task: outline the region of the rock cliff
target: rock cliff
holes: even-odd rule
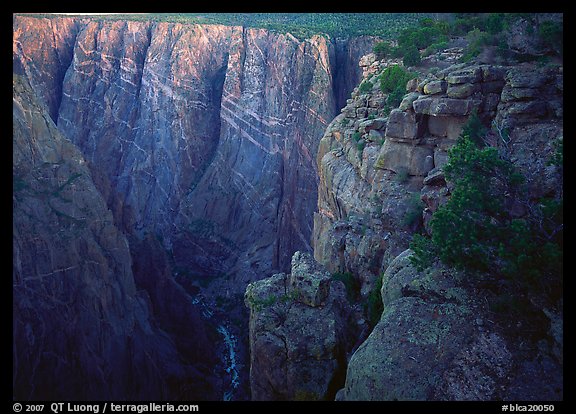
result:
[[[104,267],[123,266],[108,273],[112,292],[130,291],[137,310],[119,301],[113,311],[141,322],[151,345],[144,352],[134,348],[135,355],[150,355],[150,365],[161,348],[166,347],[164,364],[170,372],[151,376],[145,387],[136,382],[110,391],[118,382],[111,382],[107,390],[96,384],[92,390],[73,389],[86,396],[171,397],[221,399],[223,385],[204,368],[216,364],[219,346],[205,346],[222,340],[206,323],[203,306],[225,305],[228,319],[234,319],[240,357],[247,342],[241,305],[247,283],[273,271],[288,270],[295,250],[311,252],[312,217],[317,197],[317,169],[315,161],[319,137],[361,75],[356,59],[371,48],[374,38],[338,40],[319,35],[302,41],[290,35],[239,27],[132,21],[99,21],[87,18],[39,18],[15,15],[13,19],[13,71],[27,80],[39,102],[34,105],[46,107],[45,123],[53,122],[50,134],[80,150],[69,162],[82,165],[82,176],[69,175],[75,182],[75,195],[85,183],[95,204],[88,225],[102,215],[122,248],[104,246],[119,255],[112,265],[93,259]],[[112,357],[116,349],[103,338],[100,351],[91,342],[73,341],[69,348],[79,353],[77,364],[95,367],[83,359],[94,350],[104,384],[115,361],[124,361],[125,337],[140,344],[145,336],[131,333],[140,325],[118,324],[106,315],[89,313],[84,322],[70,323],[65,334],[91,329],[93,339],[106,337],[106,327],[117,331],[118,356]],[[59,269],[75,268],[78,258],[69,258],[64,265],[32,261],[34,248],[25,243],[15,251],[19,256],[18,278],[38,278],[29,268],[52,275],[71,299],[85,291],[84,285],[70,285]],[[47,339],[44,322],[26,323],[27,318],[15,311],[18,358],[36,363],[35,346]],[[21,363],[15,367],[18,394],[36,398],[54,390],[41,377],[25,380],[32,368]],[[57,195],[47,200],[58,205],[46,221],[76,217],[73,205],[59,199],[64,177],[50,178]],[[60,249],[59,255],[73,248],[63,243],[52,243],[53,236],[72,237],[69,227],[48,235],[47,231],[35,235],[37,243]],[[15,181],[32,206],[45,201],[32,200],[26,188],[29,177],[15,171]],[[50,350],[60,365],[71,364],[64,347]],[[114,372],[146,378],[138,369],[117,364]],[[88,286],[103,277],[97,268],[86,276]],[[15,289],[16,303],[29,301],[26,291]],[[80,238],[78,243],[100,257],[96,247]],[[51,297],[58,293],[47,290],[46,301],[37,305],[52,307]],[[55,331],[66,319],[54,319],[49,327]],[[15,206],[16,223],[28,217]],[[19,134],[22,145],[33,137],[24,131]],[[69,378],[79,384],[83,368]],[[33,150],[42,152],[49,141],[43,140]],[[65,386],[53,395],[66,396]],[[206,376],[205,384],[195,384],[199,377]],[[131,285],[118,290],[116,283]],[[16,233],[28,232],[26,225]],[[201,289],[204,299],[195,296]]]
[[[438,267],[433,267],[434,274],[417,272],[409,262],[410,251],[396,253],[407,246],[405,236],[414,231],[420,221],[427,229],[430,216],[451,194],[441,168],[447,161],[447,149],[453,145],[472,110],[476,110],[485,124],[492,127],[485,140],[500,149],[501,155],[512,161],[526,178],[530,199],[561,196],[563,187],[558,168],[550,164],[556,143],[562,140],[562,66],[525,64],[506,67],[489,64],[458,64],[408,83],[407,93],[399,106],[382,119],[382,114],[372,109],[381,98],[377,88],[363,94],[357,90],[341,115],[332,122],[320,144],[319,159],[320,181],[318,212],[315,218],[314,241],[315,257],[334,271],[351,271],[364,285],[383,272],[382,295],[384,313],[368,338],[353,355],[349,363],[345,387],[337,398],[345,400],[485,400],[505,398],[540,399],[562,399],[562,359],[555,350],[562,347],[553,332],[559,315],[535,303],[525,305],[529,320],[516,321],[517,326],[530,325],[526,332],[508,335],[502,321],[494,325],[495,314],[477,301],[477,293],[468,286],[464,289],[456,276]],[[526,372],[539,372],[540,380],[526,380]],[[525,341],[523,349],[517,347],[518,337]],[[365,144],[356,148],[356,140],[364,140]],[[374,120],[365,119],[372,111]]]
[[[210,369],[215,360],[206,338],[206,327],[197,318],[198,310],[181,306],[181,316],[195,336],[195,343],[175,347],[172,338],[158,326],[153,312],[158,302],[136,287],[132,267],[133,263],[126,237],[114,224],[112,214],[94,184],[86,162],[78,148],[59,132],[43,104],[39,102],[25,78],[14,76],[13,85],[13,397],[20,400],[41,399],[192,399],[217,398]],[[156,284],[170,285],[170,281],[159,271],[154,274]],[[170,293],[170,303],[174,306],[181,302],[174,287]],[[166,293],[157,288],[158,295]]]
[[[332,272],[353,272],[360,281],[364,295],[369,291],[376,277],[384,271],[393,258],[407,248],[411,235],[422,223],[427,226],[432,213],[450,195],[441,168],[447,162],[447,150],[454,144],[471,112],[475,109],[486,125],[495,125],[487,139],[496,145],[502,139],[496,131],[508,130],[510,134],[504,150],[528,179],[533,199],[562,189],[561,179],[547,163],[554,151],[554,142],[562,136],[562,67],[535,68],[532,63],[509,67],[485,64],[456,64],[438,72],[409,82],[405,96],[399,106],[388,113],[384,109],[385,95],[379,89],[378,73],[367,72],[367,78],[374,86],[371,90],[362,92],[357,88],[340,114],[329,125],[320,143],[317,160],[320,178],[318,194],[318,210],[314,218],[313,246],[315,258]],[[380,70],[387,67],[386,63],[380,65]]]
[[[43,19],[15,16],[13,50],[15,70],[26,75],[43,100],[58,128],[82,150],[93,172],[95,183],[106,199],[120,228],[141,238],[147,231],[160,237],[176,266],[202,278],[230,275],[241,278],[239,293],[243,292],[246,282],[272,270],[287,270],[294,250],[311,251],[312,215],[317,195],[317,172],[314,160],[320,135],[338,109],[337,105],[358,81],[357,56],[368,51],[374,40],[366,37],[341,42],[321,36],[301,41],[288,34],[277,34],[265,30],[213,25],[191,25],[127,21],[108,22],[67,18]]]
[[[543,304],[536,296],[507,299],[523,309],[522,314],[504,315],[495,309],[502,298],[486,298],[486,291],[469,281],[473,276],[453,271],[437,263],[427,271],[418,271],[410,261],[411,251],[406,249],[414,232],[429,230],[429,222],[434,211],[450,197],[451,188],[441,171],[448,159],[448,149],[454,145],[471,113],[475,111],[490,130],[484,140],[499,149],[501,156],[512,161],[526,178],[528,196],[532,201],[544,197],[561,197],[563,189],[561,167],[551,164],[557,144],[563,140],[562,106],[563,70],[561,65],[518,64],[510,66],[481,63],[455,64],[409,81],[402,102],[394,109],[386,107],[387,95],[380,90],[379,79],[380,72],[397,61],[378,62],[370,55],[359,61],[364,70],[364,83],[355,90],[340,114],[333,119],[320,142],[317,159],[320,178],[313,236],[314,257],[332,273],[349,273],[360,287],[361,302],[369,300],[378,282],[382,280],[381,296],[384,309],[367,339],[356,329],[356,337],[361,343],[348,361],[345,387],[336,396],[336,400],[492,400],[497,399],[562,400],[562,302]],[[264,368],[254,362],[271,350],[261,344],[253,347],[251,379],[263,375]],[[270,331],[252,324],[251,338]],[[519,217],[523,214],[521,206],[511,206]]]

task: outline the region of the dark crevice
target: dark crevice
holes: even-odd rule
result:
[[[69,47],[65,56],[63,56],[58,52],[58,48],[55,48],[55,52],[59,65],[57,74],[58,78],[55,90],[55,107],[50,109],[50,115],[56,125],[57,125],[61,105],[63,96],[63,92],[66,74],[67,74],[69,69],[72,64],[74,56],[74,51],[80,29],[78,21],[74,21],[72,33],[73,36],[68,43]],[[56,41],[53,30],[54,43],[56,46]]]
[[[347,41],[343,39],[337,38],[333,40],[335,47],[333,71],[333,79],[332,86],[335,105],[334,112],[336,114],[345,106],[347,97],[344,93],[343,89],[345,89],[345,76]]]
[[[142,55],[141,69],[142,69],[139,75],[135,97],[135,102],[140,103],[140,94],[142,86],[142,82],[144,74],[144,69],[146,62],[148,51],[150,47],[152,38],[152,29],[154,22],[148,25],[145,33],[147,41],[144,48]]]
[[[449,303],[458,305],[462,304],[455,298],[450,298],[443,295],[435,291],[428,289],[421,288],[419,289],[415,289],[408,286],[404,286],[401,291],[403,297],[416,297],[424,300],[430,303],[437,304],[444,304]]]

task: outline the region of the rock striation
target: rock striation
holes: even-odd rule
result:
[[[45,106],[39,102],[25,78],[15,75],[13,79],[13,392],[14,399],[118,399],[210,399],[216,396],[208,365],[215,359],[206,342],[205,326],[195,316],[198,310],[188,309],[181,317],[188,315],[187,328],[195,332],[198,341],[186,349],[200,354],[207,365],[177,349],[169,335],[158,327],[154,314],[155,301],[137,288],[132,268],[133,263],[127,239],[114,224],[112,214],[94,184],[86,161],[77,147],[61,134],[52,121]],[[172,295],[173,305],[179,302],[178,296]],[[155,283],[171,283],[160,277]],[[187,389],[182,384],[197,385]]]
[[[337,105],[359,80],[358,56],[367,52],[375,40],[371,38],[356,38],[348,42],[317,36],[305,40],[265,30],[215,25],[195,25],[131,21],[101,21],[77,18],[38,18],[14,16],[13,62],[16,70],[25,75],[49,107],[50,115],[61,131],[81,149],[90,166],[96,184],[113,213],[116,225],[141,239],[149,232],[158,236],[178,266],[199,277],[213,278],[219,275],[240,275],[238,294],[242,294],[246,282],[260,274],[289,268],[291,256],[295,250],[311,251],[312,216],[317,196],[317,172],[314,160],[320,135],[338,109]]]
[[[34,397],[46,392],[66,397],[66,386],[78,396],[145,398],[221,399],[220,382],[206,366],[214,367],[216,347],[205,346],[220,337],[204,325],[198,303],[206,304],[189,296],[202,288],[211,303],[226,291],[226,304],[236,320],[243,317],[242,298],[247,283],[273,271],[288,270],[294,251],[311,251],[312,214],[317,199],[317,172],[314,158],[322,132],[362,74],[356,60],[373,46],[374,38],[362,37],[347,40],[316,36],[305,40],[265,30],[215,25],[195,25],[134,21],[102,21],[86,18],[40,18],[17,15],[13,17],[13,71],[28,81],[41,106],[48,108],[44,121],[54,123],[62,140],[69,139],[80,151],[76,156],[84,174],[74,178],[74,194],[80,194],[79,183],[96,189],[93,198],[102,197],[107,210],[95,201],[93,219],[100,215],[116,233],[122,248],[110,247],[117,256],[114,263],[123,269],[110,271],[110,289],[135,302],[141,309],[115,303],[117,314],[134,312],[150,337],[150,364],[154,363],[157,350],[165,346],[162,376],[140,374],[140,368],[121,366],[114,361],[124,361],[124,336],[131,339],[136,357],[140,355],[138,344],[148,337],[131,333],[130,326],[119,326],[105,314],[78,324],[70,323],[66,333],[90,329],[108,351],[94,351],[103,373],[101,383],[109,383],[109,390],[94,384],[94,390],[81,390],[65,383],[59,392],[32,376],[22,363],[17,367],[18,394]],[[31,344],[45,341],[41,322],[18,327],[18,357],[37,361]],[[21,269],[46,267],[42,274],[76,265],[57,267],[32,260],[33,248],[25,244],[18,252]],[[108,365],[115,365],[116,372],[150,379],[144,386],[137,381],[110,391],[118,382],[109,381]],[[61,283],[70,297],[85,291],[83,285],[67,285],[67,279],[56,271],[53,284]],[[72,347],[81,359],[96,349],[92,342],[76,341]],[[54,197],[56,212],[75,218],[73,205]],[[107,343],[106,331],[108,324],[119,331],[118,350]],[[52,235],[40,233],[36,242],[61,247],[60,255],[71,247],[53,242]],[[64,348],[51,351],[60,365],[71,364]],[[73,383],[88,375],[81,369],[70,377]],[[25,292],[15,289],[16,302],[28,300]],[[27,183],[15,171],[16,189]],[[63,319],[54,319],[50,329],[57,330]],[[56,190],[66,181],[60,177],[53,183]],[[81,240],[83,250],[99,250]],[[131,287],[117,288],[115,278]],[[33,151],[44,151],[45,139]],[[71,237],[68,229],[54,233]],[[22,341],[22,328],[31,339]],[[95,272],[89,279],[97,279],[101,273]],[[29,198],[30,206],[40,202]],[[37,305],[51,307],[51,301]]]

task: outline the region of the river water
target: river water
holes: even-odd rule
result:
[[[223,377],[230,378],[226,383],[222,397],[224,401],[229,401],[233,399],[236,391],[240,384],[240,377],[238,365],[237,354],[238,341],[235,335],[231,333],[229,327],[219,321],[216,321],[215,313],[204,301],[202,297],[198,295],[192,298],[192,303],[199,306],[202,311],[202,316],[207,320],[213,323],[218,324],[217,331],[222,337],[225,346],[220,356],[224,367]]]

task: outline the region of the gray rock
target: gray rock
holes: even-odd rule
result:
[[[380,108],[384,106],[386,101],[386,98],[384,97],[380,97],[374,96],[368,100],[368,107],[371,108]]]
[[[445,93],[447,89],[447,85],[446,81],[440,80],[436,80],[438,81],[431,81],[425,84],[423,88],[423,90],[424,94],[429,95],[444,93]]]
[[[452,139],[457,139],[461,133],[463,127],[467,120],[467,117],[449,116],[430,116],[428,119],[428,129],[430,133],[435,136]]]
[[[420,146],[414,146],[403,143],[393,142],[387,139],[381,149],[377,160],[375,164],[375,168],[388,169],[397,172],[405,170],[411,175],[424,176],[434,167],[433,160],[433,149]]]
[[[422,137],[425,127],[425,125],[421,117],[412,111],[405,112],[397,109],[391,111],[389,116],[385,135],[388,137],[398,138],[410,140],[414,140]]]
[[[474,108],[478,108],[481,102],[477,100],[461,99],[424,97],[413,101],[413,108],[416,113],[434,116],[441,115],[449,115],[462,116],[469,115]]]
[[[505,84],[505,80],[497,80],[495,81],[487,81],[480,84],[482,93],[486,94],[493,93],[500,94]]]
[[[504,102],[519,101],[536,99],[541,95],[541,91],[537,88],[513,87],[508,84],[503,88],[501,96],[501,101]]]
[[[148,292],[146,283],[138,279],[140,260],[132,260],[127,238],[117,227],[104,199],[96,187],[86,161],[77,147],[59,131],[25,79],[13,77],[13,174],[15,185],[13,199],[13,338],[14,398],[105,399],[171,399],[175,398],[210,399],[218,398],[214,388],[216,381],[207,366],[216,364],[214,350],[208,346],[204,324],[199,318],[200,311],[174,282],[161,261],[147,253],[149,268],[155,266],[153,283],[160,285]],[[172,323],[181,322],[193,333],[194,341],[187,344],[185,359],[177,342],[160,327],[162,312],[151,304],[169,304],[174,310]],[[192,391],[185,392],[166,382],[168,378],[176,384],[189,384]]]
[[[418,78],[413,78],[407,82],[406,89],[407,92],[416,92],[418,88],[419,81]]]
[[[445,185],[446,183],[443,170],[441,168],[435,167],[428,174],[424,179],[423,182],[424,185],[432,185],[434,186]]]
[[[442,149],[435,149],[434,152],[434,164],[435,168],[440,168],[445,165],[448,161],[448,155],[446,151]]]
[[[378,142],[384,138],[384,136],[382,132],[378,130],[372,129],[371,129],[368,134],[368,138],[367,136],[368,141],[377,142]]]
[[[353,355],[348,366],[343,396],[343,400],[365,401],[370,400],[387,401],[428,400],[441,380],[443,371],[449,368],[452,360],[468,340],[470,329],[467,321],[471,311],[466,307],[448,303],[437,304],[429,303],[417,297],[402,297],[387,305],[381,319],[368,338]]]
[[[497,81],[495,82],[503,81],[508,71],[508,68],[501,66],[490,65],[486,65],[481,67],[482,73],[482,79],[484,83]]]
[[[451,72],[445,76],[445,80],[450,84],[476,83],[481,81],[482,77],[482,68],[475,66],[471,66],[473,67],[468,67],[458,70]]]
[[[419,93],[415,92],[411,92],[405,96],[402,100],[400,104],[398,109],[402,110],[400,111],[405,111],[409,109],[412,109],[412,105],[413,103],[417,98],[421,96]]]
[[[297,252],[293,254],[292,263],[292,271],[288,281],[288,295],[293,294],[299,302],[314,307],[323,305],[329,294],[330,282],[330,274],[321,267],[308,253]]]
[[[319,400],[334,399],[338,382],[344,368],[342,356],[349,352],[353,344],[351,340],[357,334],[343,284],[329,281],[329,293],[324,304],[312,307],[302,302],[297,292],[289,288],[294,275],[279,274],[249,284],[245,296],[246,306],[250,308],[250,326],[249,337],[251,353],[250,370],[251,395],[253,400]],[[306,272],[313,272],[309,277],[325,271],[307,255],[298,252],[294,255],[292,272],[303,277]]]
[[[453,98],[462,99],[467,98],[471,96],[480,90],[479,84],[465,83],[460,84],[450,84],[447,89],[446,93],[449,98]]]

